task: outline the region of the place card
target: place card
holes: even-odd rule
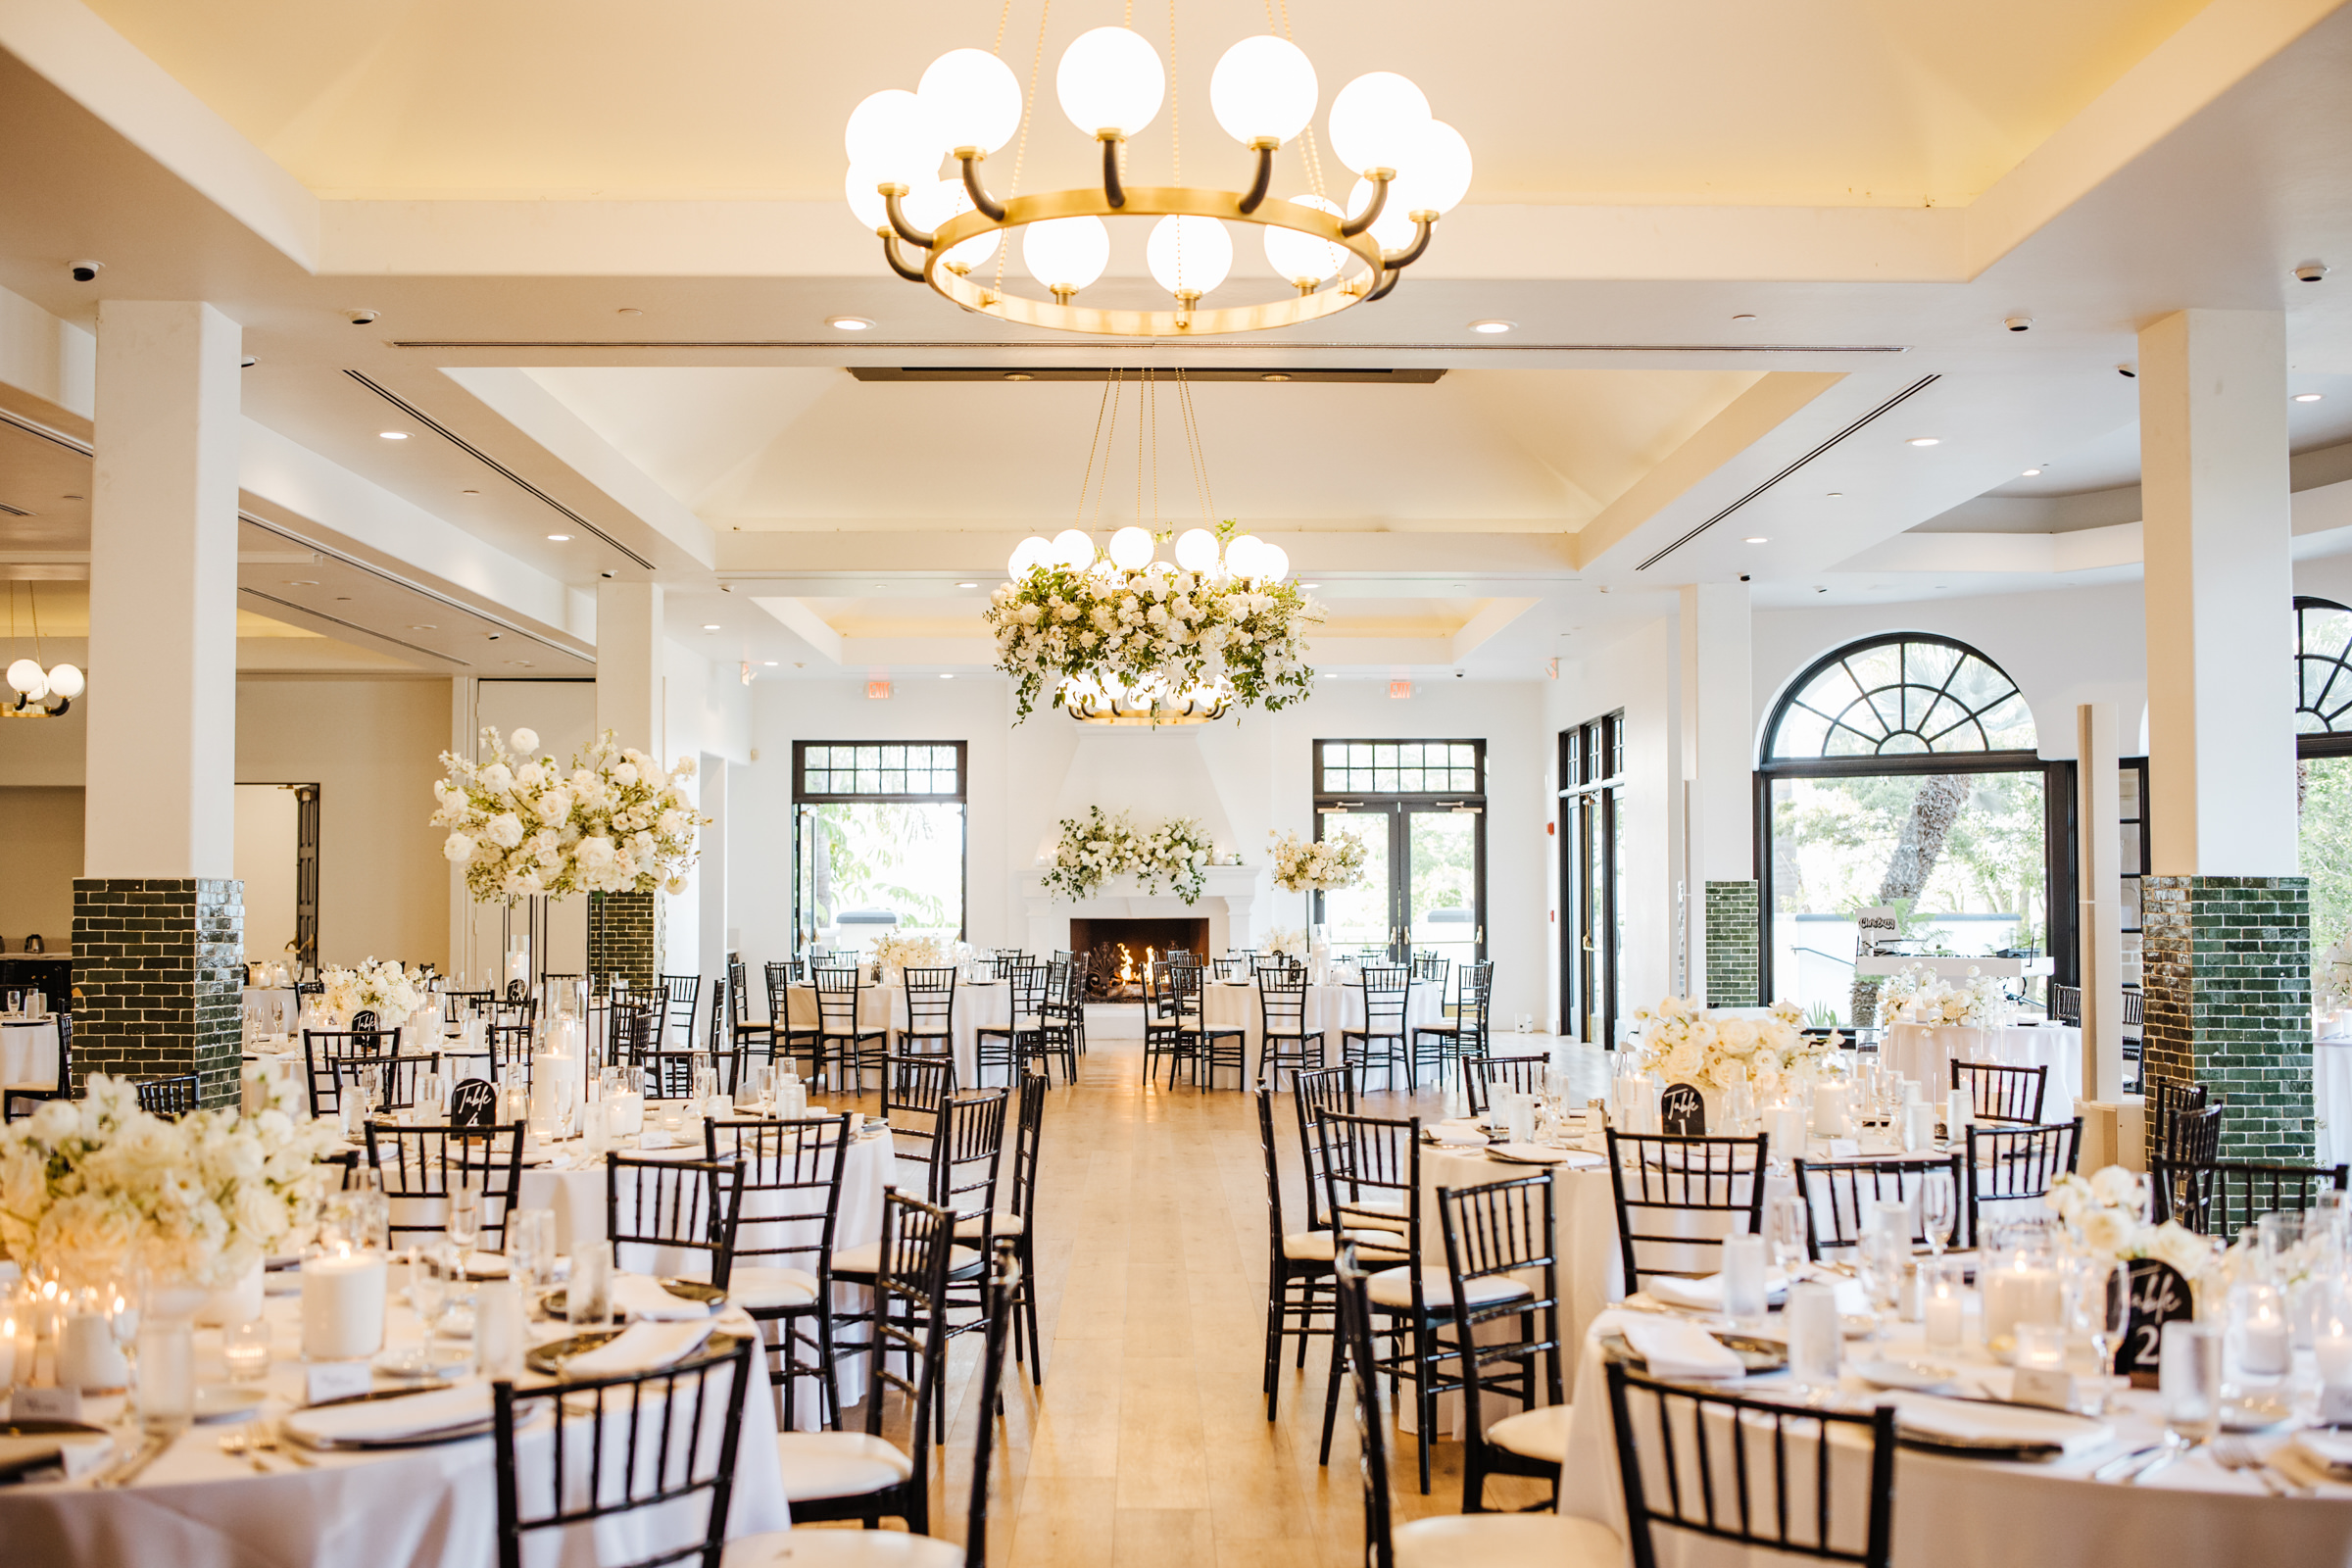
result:
[[[1830,1159],[1848,1159],[1860,1157],[1860,1141],[1850,1138],[1832,1138],[1827,1140]]]
[[[361,1361],[315,1362],[305,1364],[306,1403],[314,1405],[369,1392],[372,1386],[372,1374],[368,1362]]]
[[[2070,1411],[2075,1407],[2075,1380],[2070,1373],[2053,1368],[2020,1367],[2014,1373],[2010,1396],[2015,1402]]]
[[[48,1420],[79,1423],[82,1419],[82,1393],[76,1388],[46,1386],[25,1386],[15,1389],[10,1407],[11,1419],[17,1421]]]

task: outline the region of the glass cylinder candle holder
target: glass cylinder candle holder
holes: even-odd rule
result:
[[[2239,1369],[2248,1376],[2282,1377],[2292,1368],[2292,1339],[2284,1288],[2270,1281],[2257,1279],[2236,1285],[2230,1293],[2230,1309],[2233,1355]]]
[[[1921,1265],[1923,1325],[1927,1344],[1942,1348],[1958,1348],[1963,1339],[1967,1291],[1964,1262],[1956,1259],[1934,1259]]]

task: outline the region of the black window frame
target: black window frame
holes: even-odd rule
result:
[[[1559,733],[1557,805],[1561,889],[1561,991],[1559,1028],[1561,1035],[1613,1050],[1622,1008],[1622,972],[1614,937],[1622,915],[1623,866],[1618,858],[1624,782],[1624,710],[1618,709]],[[1596,897],[1585,873],[1592,862],[1587,831],[1598,835],[1605,863],[1604,887]],[[1610,939],[1593,950],[1597,980],[1586,973],[1583,943],[1594,927]],[[1596,988],[1600,1004],[1597,1013],[1587,1004]],[[1590,1027],[1594,1016],[1601,1020],[1597,1030]]]
[[[969,880],[971,845],[967,740],[797,740],[792,743],[792,776],[791,903],[796,956],[813,946],[816,928],[812,923],[811,893],[805,880],[805,807],[837,804],[956,804],[962,808],[963,832],[959,859],[959,940],[969,940]],[[847,747],[954,749],[956,788],[954,792],[811,791],[808,787],[807,753],[812,748],[835,749]],[[828,759],[824,770],[829,775],[835,771]],[[898,769],[876,770],[906,772],[903,763]],[[921,770],[935,774],[935,766]]]
[[[1326,816],[1343,810],[1365,815],[1385,808],[1391,815],[1390,872],[1392,923],[1402,910],[1405,945],[1400,954],[1393,941],[1390,954],[1401,960],[1410,957],[1409,818],[1414,811],[1433,812],[1444,808],[1474,816],[1474,961],[1484,961],[1491,952],[1485,930],[1488,906],[1487,758],[1484,738],[1441,737],[1324,737],[1311,741],[1315,841],[1322,841]],[[1464,746],[1471,747],[1477,791],[1416,791],[1328,790],[1324,747],[1331,746]],[[1326,923],[1325,894],[1311,894],[1310,919],[1318,924]]]
[[[2304,651],[2302,615],[2308,611],[2323,611],[2352,614],[2352,608],[2326,598],[2297,594],[2292,601],[2296,631],[2294,661],[2296,671],[2295,694],[2295,713],[2312,713],[2326,723],[2326,715],[2305,704],[2301,665],[2308,660],[2324,659],[2337,666],[2328,690],[2336,689],[2334,682],[2340,681],[2345,692],[2352,695],[2352,653],[2320,655]],[[2352,729],[2297,732],[2296,747],[2298,759],[2352,756]],[[2338,711],[2352,717],[2352,706]]]

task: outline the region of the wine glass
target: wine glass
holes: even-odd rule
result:
[[[449,1291],[436,1259],[413,1245],[407,1251],[410,1304],[418,1316],[425,1341],[429,1344],[435,1333],[447,1303]]]
[[[1774,1260],[1786,1278],[1793,1280],[1801,1266],[1809,1259],[1810,1210],[1802,1195],[1786,1194],[1769,1199],[1766,1207],[1766,1232],[1772,1248]]]
[[[1948,1169],[1933,1169],[1924,1174],[1918,1196],[1921,1221],[1931,1256],[1940,1257],[1948,1245],[1956,1216],[1957,1199],[1954,1181]]]
[[[1909,1240],[1898,1231],[1884,1226],[1861,1235],[1856,1250],[1857,1275],[1868,1294],[1876,1314],[1870,1338],[1874,1344],[1882,1338],[1885,1323],[1897,1309],[1903,1277],[1909,1261]]]
[[[480,1235],[482,1219],[482,1181],[479,1176],[467,1174],[455,1179],[449,1188],[445,1231],[448,1241],[459,1250],[461,1268],[466,1256],[471,1252]]]
[[[2070,1315],[2073,1328],[2088,1336],[2096,1363],[2095,1375],[2087,1381],[2091,1407],[2083,1412],[2096,1417],[2105,1406],[2107,1383],[2114,1355],[2129,1326],[2131,1299],[2131,1273],[2129,1264],[2107,1256],[2092,1255],[2075,1258],[2070,1274]]]

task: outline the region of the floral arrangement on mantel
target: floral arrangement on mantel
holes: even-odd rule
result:
[[[380,1025],[388,1029],[398,1027],[407,1017],[431,1005],[430,977],[422,968],[404,968],[396,962],[374,960],[370,956],[355,968],[329,967],[321,973],[321,999],[327,1007],[347,1020],[362,1009],[375,1011]]]
[[[561,898],[579,892],[684,892],[695,856],[695,831],[713,819],[698,813],[683,785],[696,771],[693,758],[681,759],[665,776],[655,758],[620,746],[612,730],[575,755],[568,772],[538,753],[538,736],[526,727],[513,731],[511,751],[494,726],[482,729],[490,760],[477,762],[447,752],[440,758],[449,774],[433,786],[439,807],[430,821],[451,829],[443,848],[447,859],[466,868],[466,884],[477,901],[511,904],[529,896]]]
[[[1083,818],[1062,819],[1053,864],[1042,874],[1048,892],[1075,900],[1085,898],[1108,876],[1135,875],[1147,894],[1157,894],[1163,882],[1189,906],[1200,899],[1213,845],[1200,821],[1193,818],[1173,818],[1147,832],[1137,826],[1127,812],[1106,814],[1098,805]]]
[[[985,617],[998,643],[998,668],[1014,681],[1018,720],[1029,714],[1049,681],[1054,685],[1053,706],[1063,706],[1063,678],[1074,677],[1168,700],[1200,687],[1228,691],[1240,705],[1275,710],[1309,696],[1313,672],[1305,663],[1304,630],[1326,618],[1324,609],[1292,582],[1240,577],[1219,566],[1198,573],[1159,560],[1133,571],[1119,566],[1099,551],[1093,565],[1081,571],[1063,564],[1041,564],[994,590]],[[1221,541],[1230,537],[1236,525],[1229,520],[1216,531]]]
[[[1290,892],[1344,891],[1358,884],[1368,856],[1361,836],[1351,831],[1341,830],[1321,840],[1305,840],[1296,833],[1268,836],[1272,844],[1272,876],[1276,885]]]
[[[2171,1265],[2192,1283],[2213,1267],[2223,1253],[2217,1243],[2171,1220],[2158,1225],[2147,1222],[2148,1200],[2143,1177],[2118,1166],[2109,1166],[2086,1178],[2071,1172],[2059,1177],[2044,1196],[2045,1206],[2055,1211],[2086,1251],[2123,1260],[2153,1257]]]
[[[142,1267],[159,1281],[205,1290],[233,1287],[269,1257],[288,1251],[314,1222],[325,1177],[317,1157],[339,1142],[334,1126],[295,1108],[291,1085],[267,1077],[258,1088],[264,1107],[249,1115],[233,1109],[196,1110],[174,1123],[139,1109],[133,1081],[92,1073],[81,1102],[52,1101],[0,1135],[0,1239],[10,1256],[34,1268],[54,1268],[69,1286],[102,1285]]]
[[[1880,989],[1879,1019],[1882,1025],[1905,1022],[1932,1025],[1978,1027],[1998,1027],[2007,1021],[2011,1006],[2002,978],[1980,974],[1975,967],[1956,985],[1921,965],[1913,965],[1886,978]]]
[[[1800,1030],[1801,1012],[1791,1002],[1774,1003],[1768,1017],[1728,1016],[1712,1012],[1687,999],[1669,997],[1653,1009],[1637,1010],[1631,1052],[1638,1066],[1659,1073],[1667,1082],[1727,1090],[1740,1081],[1748,1083],[1759,1097],[1771,1097],[1807,1079],[1838,1045],[1838,1036],[1809,1036]]]

